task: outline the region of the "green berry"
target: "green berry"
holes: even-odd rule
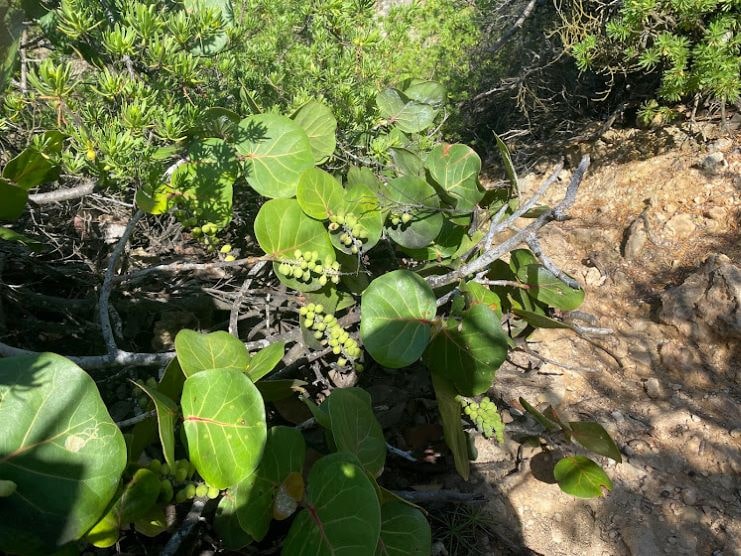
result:
[[[174,492],[173,487],[171,481],[167,479],[163,479],[160,483],[160,491],[158,497],[158,501],[164,504],[168,504],[172,500]]]
[[[200,497],[204,497],[206,496],[209,489],[209,488],[206,484],[202,483],[196,487],[195,492],[195,496]]]
[[[337,360],[337,364],[341,367],[345,367],[343,366],[347,365],[347,359],[341,357]]]
[[[301,278],[302,280],[307,282],[311,280],[311,274],[309,270],[305,270],[302,274]]]
[[[323,305],[319,304],[317,304],[314,309],[315,313],[322,313],[324,312],[324,308]]]
[[[333,354],[338,355],[342,352],[340,351],[342,351],[340,346],[335,346],[332,351]]]
[[[156,473],[160,472],[162,466],[162,462],[158,459],[154,459],[149,462],[148,467],[150,470]]]
[[[218,497],[220,493],[219,489],[215,487],[209,487],[206,496],[210,499],[214,499]]]
[[[308,319],[308,318],[304,320],[304,325],[307,329],[311,329],[313,327],[314,321],[313,319]]]
[[[226,244],[220,248],[220,253],[225,254],[229,253],[232,250],[232,246],[230,244]]]
[[[160,468],[160,474],[163,475],[169,475],[170,473],[170,467],[167,463],[163,463]]]
[[[186,488],[181,488],[175,495],[175,504],[179,504],[183,502],[188,499]]]
[[[312,252],[308,251],[306,251],[303,253],[303,257],[307,262],[311,260],[315,260],[312,257]]]
[[[314,268],[314,272],[315,272],[318,274],[323,274],[324,270],[323,266],[319,264],[316,264]]]
[[[188,499],[192,499],[196,494],[196,488],[195,484],[191,483],[184,487],[185,493],[186,491],[186,496]]]
[[[323,336],[324,335],[322,331],[316,330],[314,333],[314,338],[318,340],[320,340]]]
[[[412,215],[407,212],[404,212],[401,217],[401,222],[405,224],[408,224],[412,219],[413,218]]]
[[[174,474],[174,475],[176,482],[183,482],[186,480],[188,471],[187,466],[185,468],[181,467],[178,467]]]
[[[302,259],[302,252],[300,249],[296,249],[294,252],[294,258],[298,260]]]
[[[306,316],[309,310],[308,311],[308,307],[304,306],[301,306],[299,310],[299,314],[302,316]]]
[[[319,279],[319,282],[321,286],[325,286],[327,284],[328,280],[327,276],[326,275],[322,275]]]
[[[299,267],[297,266],[292,269],[292,273],[294,278],[301,278],[303,275],[303,270]]]

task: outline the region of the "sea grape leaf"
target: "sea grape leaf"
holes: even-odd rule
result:
[[[156,389],[134,382],[135,385],[145,392],[154,403],[158,425],[158,431],[165,461],[173,469],[175,465],[175,421],[178,415],[178,408],[175,402],[165,395],[161,393]]]
[[[559,427],[556,423],[549,419],[523,398],[520,396],[519,401],[523,408],[542,426],[548,431],[555,431],[559,429]]]
[[[229,550],[238,550],[251,543],[255,540],[240,526],[237,512],[242,501],[237,499],[234,489],[231,488],[226,490],[224,494],[220,500],[215,513],[213,524],[216,531],[224,547]]]
[[[433,105],[439,105],[445,102],[447,92],[445,86],[440,83],[433,81],[423,81],[419,80],[414,82],[404,90],[404,94],[411,99],[421,103]]]
[[[115,505],[116,515],[120,526],[127,524],[144,516],[151,507],[156,503],[160,490],[160,479],[158,475],[146,468],[140,468],[134,474],[132,478],[126,485],[121,496]]]
[[[285,342],[281,341],[272,343],[254,354],[252,354],[248,369],[247,374],[253,382],[256,382],[271,372],[282,359],[285,353]]]
[[[0,220],[12,221],[20,217],[24,210],[28,199],[28,192],[22,188],[15,185],[6,179],[0,178]]]
[[[471,281],[466,283],[460,288],[464,295],[468,306],[471,307],[477,304],[484,304],[494,311],[497,316],[501,319],[502,311],[501,301],[498,295],[490,290],[485,286],[476,282]]]
[[[444,219],[440,209],[440,200],[434,188],[423,179],[415,176],[406,175],[390,180],[381,193],[382,200],[388,204],[388,210],[399,212],[408,210],[413,219],[408,223],[394,227],[387,225],[386,232],[393,241],[406,248],[417,249],[430,245],[438,236],[443,226]]]
[[[375,552],[381,530],[381,511],[374,486],[357,461],[352,455],[340,452],[324,457],[315,463],[309,475],[304,509],[294,519],[283,546],[283,555],[288,556],[306,555],[323,556],[372,556]]]
[[[506,358],[509,346],[507,337],[495,312],[486,305],[478,304],[463,312],[461,321],[450,318],[435,335],[424,353],[423,361],[433,372],[445,377],[452,382],[460,393],[466,396],[474,396],[487,391],[490,387],[496,371]]]
[[[611,458],[618,463],[622,462],[621,452],[607,431],[598,423],[589,421],[585,422],[569,422],[573,438],[585,448],[600,455]]]
[[[340,388],[333,391],[326,402],[330,418],[333,437],[338,450],[354,454],[358,459],[363,468],[373,477],[378,477],[382,473],[385,462],[387,448],[382,429],[372,410],[370,395],[366,391],[359,388]]]
[[[0,240],[20,243],[29,249],[34,252],[41,252],[44,248],[44,244],[41,242],[33,238],[15,231],[6,227],[0,226]]]
[[[364,345],[372,357],[380,364],[390,368],[401,368],[415,362],[422,354],[427,346],[430,336],[431,322],[436,313],[436,298],[432,290],[423,278],[410,271],[398,270],[386,274],[372,281],[369,287],[363,292],[361,300],[361,324],[360,333]]]
[[[532,326],[536,328],[557,329],[569,329],[574,328],[569,324],[536,312],[513,308],[512,312]]]
[[[432,105],[411,100],[402,92],[392,88],[388,88],[377,95],[376,102],[382,117],[405,133],[419,133],[431,126],[438,112]]]
[[[529,285],[528,295],[541,302],[564,311],[571,311],[577,309],[583,302],[585,295],[584,289],[574,289],[558,278],[543,266],[535,264],[521,268],[517,273],[518,279]]]
[[[279,426],[270,428],[262,459],[256,471],[230,489],[233,500],[225,501],[221,513],[225,515],[229,511],[233,511],[242,529],[257,541],[262,540],[267,533],[273,517],[273,505],[279,488],[290,475],[302,471],[305,458],[305,443],[300,432],[293,428]],[[226,507],[233,505],[233,509]]]
[[[327,161],[329,157],[333,154],[336,147],[336,134],[337,122],[331,110],[325,105],[316,101],[310,101],[299,109],[294,117],[294,121],[302,127],[308,138],[311,146],[315,164],[321,164]]]
[[[168,529],[168,521],[164,506],[160,506],[153,506],[139,518],[134,521],[134,527],[136,531],[150,538],[157,536]]]
[[[406,149],[393,147],[388,150],[397,169],[398,175],[404,175],[423,176],[425,171],[424,164],[418,155]]]
[[[381,532],[375,556],[428,556],[431,552],[431,530],[428,521],[420,510],[398,501],[393,501],[382,504],[381,509]]]
[[[510,252],[510,258],[509,267],[515,275],[522,269],[532,265],[538,264],[538,261],[534,254],[528,249],[516,249]],[[521,275],[525,277],[527,276],[526,271]]]
[[[443,428],[445,440],[453,455],[455,466],[459,474],[464,480],[468,480],[470,472],[470,464],[466,436],[461,424],[461,406],[456,398],[457,394],[453,385],[448,379],[436,373],[432,373],[431,376]]]
[[[307,385],[307,382],[295,379],[277,379],[275,380],[262,380],[256,383],[256,386],[260,392],[265,402],[270,402],[283,400],[304,391],[303,387]]]
[[[184,375],[188,377],[205,370],[220,368],[229,368],[243,372],[248,369],[250,362],[250,355],[243,343],[238,339],[223,330],[207,334],[201,334],[193,330],[183,329],[175,337],[175,347],[177,358]]]
[[[97,522],[89,532],[85,535],[84,540],[89,543],[98,548],[107,548],[113,546],[119,539],[120,524],[116,514],[116,508],[112,508],[101,520]]]
[[[354,166],[349,168],[346,177],[346,186],[349,188],[359,184],[367,187],[376,194],[381,190],[382,183],[376,175],[369,168],[363,167],[356,167]]]
[[[345,191],[334,176],[318,168],[309,168],[302,173],[299,179],[296,192],[296,198],[302,210],[310,217],[320,220],[325,220],[331,215],[339,212],[344,202]]]
[[[571,456],[562,459],[556,464],[553,470],[553,474],[562,491],[580,498],[594,498],[603,496],[603,489],[612,490],[613,484],[610,478],[600,466],[589,458],[582,456]]]
[[[0,477],[17,485],[16,491],[0,501],[0,551],[29,554],[37,553],[50,554],[56,547],[78,539],[99,520],[115,493],[126,463],[126,447],[122,434],[109,415],[92,378],[69,360],[55,354],[44,353],[37,355],[0,359],[0,440]]]
[[[41,152],[35,147],[28,147],[7,163],[3,171],[2,176],[26,191],[47,182],[55,180],[58,176],[59,170],[58,166],[51,161],[48,156]]]
[[[478,176],[481,169],[481,160],[474,150],[464,144],[441,144],[434,148],[429,154],[426,160],[426,166],[435,182],[440,186],[446,195],[452,199],[451,203],[459,212],[470,212],[484,196],[484,191],[480,189]]]
[[[307,169],[314,165],[314,157],[311,145],[306,133],[300,125],[287,117],[276,114],[256,114],[243,119],[239,124],[238,141],[235,147],[243,161],[244,174],[250,186],[263,196],[275,198],[289,198],[295,195],[300,175]]]
[[[238,483],[255,470],[260,460],[267,435],[264,403],[257,388],[242,371],[231,369],[214,369],[208,372],[195,373],[185,381],[181,403],[183,413],[184,429],[187,440],[190,459],[208,485],[222,489]]]
[[[507,146],[495,132],[494,135],[503,164],[506,175],[513,189],[516,196],[519,197],[519,181],[511,156],[510,152]]]

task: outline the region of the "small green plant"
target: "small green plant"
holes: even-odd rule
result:
[[[635,75],[656,76],[658,84],[654,92],[661,101],[673,103],[696,95],[722,103],[733,103],[739,100],[741,93],[741,35],[739,31],[739,7],[737,2],[726,0],[704,0],[689,2],[678,0],[627,0],[614,15],[601,5],[594,6],[588,2],[575,2],[561,8],[561,16],[564,22],[560,32],[567,47],[581,71],[591,70],[609,75],[621,72]],[[643,107],[641,117],[645,124],[657,117],[657,102],[649,100]]]

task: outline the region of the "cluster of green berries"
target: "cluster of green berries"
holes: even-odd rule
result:
[[[406,227],[410,223],[413,218],[412,214],[407,210],[402,211],[404,212],[392,212],[389,216],[390,223],[393,228]]]
[[[297,248],[294,253],[294,260],[287,261],[283,261],[278,265],[278,270],[282,275],[295,278],[297,280],[308,283],[317,277],[321,286],[325,286],[330,281],[334,284],[338,284],[340,280],[340,265],[337,261],[333,261],[331,256],[327,255],[323,263],[319,259],[319,255],[317,251],[309,251],[303,252]]]
[[[352,254],[357,254],[362,247],[363,242],[367,241],[369,235],[367,230],[359,220],[357,216],[352,213],[348,214],[339,213],[330,215],[329,219],[330,221],[328,228],[331,233],[339,234],[338,238],[341,243],[351,250]]]
[[[218,225],[208,222],[200,226],[192,227],[191,232],[194,238],[206,246],[208,252],[213,252],[219,244],[219,240],[216,235],[219,230]],[[194,224],[193,218],[185,221],[181,220],[186,226]]]
[[[201,482],[197,483],[191,480],[195,473],[195,468],[192,463],[185,459],[177,460],[172,468],[168,464],[154,458],[148,465],[149,470],[160,475],[161,479],[158,501],[163,504],[168,504],[173,501],[178,504],[195,497],[207,497],[211,499],[217,498],[221,492],[218,488],[209,486]],[[179,488],[176,492],[174,484]]]
[[[355,371],[360,372],[364,370],[360,360],[362,351],[356,340],[346,331],[342,328],[334,315],[330,314],[324,314],[324,307],[320,304],[309,303],[299,309],[299,313],[303,319],[302,324],[309,330],[314,330],[314,336],[321,344],[332,348],[332,354],[339,356],[337,363],[339,367],[345,367],[352,361]]]
[[[501,445],[504,441],[504,425],[498,412],[495,404],[487,397],[483,397],[479,402],[459,398],[464,407],[464,412],[471,420],[475,424],[478,431],[488,438],[495,437]]]

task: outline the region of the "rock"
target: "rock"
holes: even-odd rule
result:
[[[682,493],[682,499],[685,504],[690,505],[694,505],[697,501],[697,491],[693,488],[685,488]]]
[[[674,216],[668,220],[664,227],[664,228],[672,237],[672,239],[679,240],[687,239],[696,231],[696,226],[692,219],[692,217],[688,214],[681,213]]]
[[[584,281],[587,286],[592,287],[598,287],[603,285],[608,277],[602,275],[602,274],[597,268],[593,267],[589,267],[584,273]]]
[[[651,378],[646,381],[644,386],[647,394],[651,399],[656,399],[660,397],[662,393],[661,386],[657,378]]]
[[[712,175],[716,175],[721,173],[728,167],[728,163],[725,158],[724,154],[721,152],[713,152],[705,157],[702,163],[703,170]]]
[[[664,292],[661,296],[662,309],[659,314],[660,321],[675,327],[681,332],[699,343],[741,339],[741,269],[732,263],[726,255],[714,254],[708,257],[703,266],[685,280],[683,284]]]
[[[693,371],[700,367],[702,363],[699,354],[682,342],[672,340],[661,345],[659,352],[662,365],[668,370],[680,375]]]
[[[638,256],[642,250],[648,238],[645,225],[642,218],[635,219],[626,232],[623,248],[623,256],[627,259],[632,259]]]
[[[708,145],[708,153],[714,153],[720,151],[730,150],[733,146],[733,141],[729,138],[721,138],[714,141]]]

